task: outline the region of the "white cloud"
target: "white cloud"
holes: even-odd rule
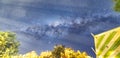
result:
[[[9,15],[12,9],[14,9],[14,8],[6,6],[2,6],[0,9],[0,16],[1,16],[5,17]]]
[[[11,15],[14,17],[20,18],[21,17],[25,17],[26,15],[26,10],[22,8],[16,8],[12,10]]]
[[[1,6],[0,12],[0,16],[5,17],[9,16],[10,17],[15,18],[19,18],[27,16],[26,15],[26,10],[22,7],[17,7],[7,6],[3,6],[2,8]]]
[[[4,9],[0,9],[0,15],[3,16],[5,11]]]
[[[25,2],[29,3],[35,1],[33,0],[17,0],[19,2]],[[16,1],[16,0],[15,0],[15,1]]]
[[[19,27],[23,25],[26,26],[28,26],[28,24],[17,21],[15,21],[15,20],[2,17],[0,17],[0,22],[1,22],[5,24],[10,25],[14,27]]]
[[[39,7],[45,8],[49,7],[47,8],[49,9],[50,8],[58,10],[68,11],[72,12],[73,11],[80,11],[77,7],[87,7],[88,5],[88,1],[86,0],[85,1],[81,0],[77,1],[79,0],[73,0],[75,1],[71,0],[49,0],[51,1],[47,0],[1,0],[0,3],[2,1],[3,4],[13,4],[11,5],[22,6],[20,7],[25,6],[27,6],[32,7],[30,6],[35,7],[41,8]],[[76,8],[73,8],[71,7],[75,7]],[[54,7],[52,7],[53,4]],[[67,6],[68,8],[66,8]],[[50,7],[50,5],[51,5],[51,6]],[[46,6],[47,6],[48,7],[46,7]],[[70,7],[71,8],[69,8],[69,7]]]
[[[2,3],[6,4],[13,3],[13,0],[1,0]]]
[[[43,2],[52,4],[57,5],[69,6],[76,7],[76,6],[79,7],[83,7],[88,6],[87,1],[81,0],[77,1],[79,0],[52,0],[50,1],[46,0],[41,1]]]
[[[7,4],[16,2],[25,3],[29,3],[35,1],[33,0],[1,0],[1,2]]]

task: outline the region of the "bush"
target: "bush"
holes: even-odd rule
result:
[[[55,46],[53,50],[51,51],[42,52],[40,55],[36,55],[38,54],[34,51],[28,53],[23,55],[19,54],[16,53],[18,53],[18,49],[19,43],[16,39],[15,34],[10,32],[0,32],[0,58],[90,58],[92,57],[88,56],[86,52],[80,53],[82,52],[78,51],[77,52],[70,48],[66,48],[65,46],[61,45],[59,45]]]
[[[79,50],[77,52],[70,48],[65,48],[65,46],[59,45],[58,45],[54,47],[54,50],[45,52],[42,52],[39,57],[42,58],[90,58],[92,57],[88,56],[86,52],[81,53]]]
[[[114,0],[115,4],[114,9],[115,11],[120,12],[120,0]]]
[[[19,43],[16,39],[15,34],[11,32],[0,32],[0,58],[3,57],[4,58],[4,56],[16,55],[18,53],[18,49]],[[5,58],[6,58],[6,57],[5,56]]]
[[[36,55],[38,54],[34,51],[28,53],[23,55],[19,55],[21,54],[14,56],[8,56],[7,57],[7,54],[5,58],[93,58],[89,56],[88,56],[86,52],[80,53],[82,52],[78,51],[77,52],[70,48],[65,48],[64,46],[60,45],[56,46],[55,47],[52,51],[50,51],[43,52],[39,55]]]

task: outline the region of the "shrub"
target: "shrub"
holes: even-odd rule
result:
[[[0,58],[3,57],[4,58],[4,56],[16,55],[18,53],[18,49],[19,43],[16,39],[15,34],[11,32],[0,32]],[[6,56],[6,58],[7,58],[7,57]]]

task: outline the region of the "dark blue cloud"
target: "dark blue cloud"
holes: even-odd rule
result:
[[[88,13],[92,14],[94,13],[98,13],[96,12],[102,13],[110,11],[112,7],[111,8],[112,2],[109,0],[100,0],[102,1],[96,0],[73,0],[75,1],[71,0],[59,0],[61,1],[55,0],[50,0],[52,1],[44,0],[35,0],[37,1],[31,0],[25,0],[27,1],[21,0],[2,0],[0,1],[1,3],[1,8],[0,6],[2,14],[0,15],[7,17],[17,19],[32,19],[36,20],[34,19],[38,20],[35,18],[42,18],[39,16],[45,14],[64,15],[69,15],[67,16],[72,15],[76,16],[80,15],[84,15]],[[19,14],[22,14],[20,15],[15,14],[17,13],[20,12]],[[2,11],[3,10],[5,11]]]
[[[51,50],[54,45],[57,44],[63,44],[76,50],[86,51],[88,54],[95,57],[95,55],[91,48],[92,47],[94,47],[94,44],[93,39],[91,35],[91,33],[97,34],[115,27],[120,26],[120,14],[117,13],[113,11],[112,6],[113,8],[113,4],[112,0],[49,0],[51,1],[47,0],[1,0],[0,3],[0,29],[2,30],[13,31],[17,33],[18,40],[21,42],[20,51],[20,53],[25,53],[30,51],[33,50],[37,51],[39,54],[39,52],[47,50]]]
[[[69,17],[65,18],[68,20],[61,20],[53,22],[52,21],[50,25],[50,23],[45,25],[36,25],[28,27],[27,26],[24,30],[22,29],[21,31],[30,35],[37,37],[37,39],[52,39],[54,40],[48,42],[52,42],[52,43],[57,40],[60,40],[57,42],[54,42],[57,44],[62,42],[59,42],[60,41],[64,41],[72,43],[76,45],[79,45],[80,43],[81,46],[75,48],[78,49],[80,47],[81,47],[80,51],[81,49],[83,52],[85,47],[90,48],[86,50],[90,55],[94,55],[94,53],[91,49],[91,47],[94,47],[94,45],[91,33],[97,34],[101,32],[103,32],[110,29],[120,26],[119,15],[120,17],[120,15],[108,14],[109,13],[102,15],[96,15],[81,17],[75,17],[77,18],[73,17],[73,18],[71,17],[67,18]],[[65,43],[61,43],[63,44],[65,44]],[[83,44],[85,46],[82,46]]]

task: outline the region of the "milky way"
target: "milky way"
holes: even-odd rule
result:
[[[76,50],[86,51],[88,54],[94,57],[95,57],[95,55],[91,48],[92,46],[94,49],[94,43],[93,38],[91,35],[91,33],[96,34],[98,34],[107,30],[120,26],[120,14],[113,11],[112,7],[114,6],[112,0],[70,0],[50,0],[52,1],[45,0],[35,0],[37,1],[31,0],[0,0],[0,30],[3,31],[12,31],[16,33],[17,37],[21,44],[20,48],[19,46],[20,52],[18,53],[25,53],[34,50],[38,52],[36,53],[39,53],[46,50],[51,50],[55,44],[62,44],[68,47],[71,47]]]

